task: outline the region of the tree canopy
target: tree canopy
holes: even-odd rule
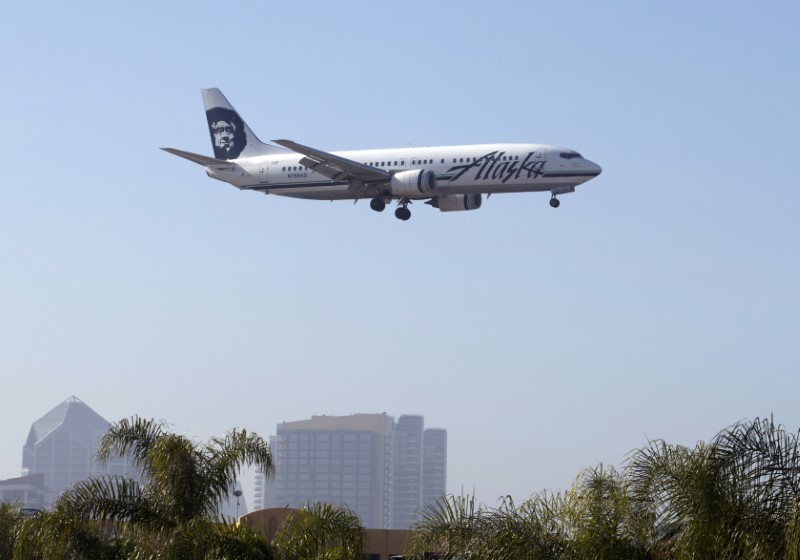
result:
[[[445,496],[420,512],[408,553],[429,560],[432,552],[445,560],[566,560],[601,559],[616,560],[707,559],[800,560],[800,438],[769,418],[741,422],[719,432],[711,441],[688,447],[655,440],[629,454],[621,471],[603,465],[582,471],[568,491],[537,493],[518,505],[507,495],[496,508],[478,504],[472,496]],[[201,444],[168,431],[164,423],[135,417],[115,423],[101,441],[99,456],[104,460],[120,456],[131,457],[140,478],[102,477],[81,482],[63,493],[52,509],[26,519],[15,505],[0,504],[0,559],[36,560],[208,559],[361,560],[366,549],[366,535],[356,515],[345,507],[313,503],[287,517],[270,545],[258,532],[221,520],[218,507],[230,491],[242,466],[251,464],[269,475],[274,470],[268,444],[258,436],[240,429]]]
[[[102,462],[114,457],[129,457],[140,474],[139,479],[110,476],[94,478],[78,483],[60,495],[52,509],[22,523],[15,549],[18,558],[182,558],[270,558],[270,549],[260,537],[246,528],[230,524],[219,517],[219,504],[231,491],[242,466],[253,466],[270,476],[274,470],[268,443],[258,435],[242,430],[233,430],[221,438],[212,438],[206,443],[197,443],[185,436],[169,432],[164,422],[133,417],[113,424],[100,442],[98,457]]]
[[[507,496],[496,509],[476,504],[472,496],[448,496],[424,510],[413,537],[413,553],[420,558],[434,551],[446,560],[492,558],[496,560],[583,559],[717,559],[800,560],[800,447],[798,434],[789,433],[771,418],[740,422],[718,433],[710,443],[700,442],[693,448],[653,440],[630,455],[622,472],[603,466],[583,471],[570,489],[562,493],[538,493],[518,506]]]

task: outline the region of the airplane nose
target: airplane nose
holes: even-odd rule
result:
[[[591,161],[587,160],[588,166],[591,172],[595,173],[595,176],[600,175],[602,172],[602,167],[597,164]]]

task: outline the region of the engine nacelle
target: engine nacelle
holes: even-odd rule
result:
[[[420,197],[433,196],[436,189],[436,178],[435,173],[429,170],[422,170],[418,169],[399,172],[392,176],[389,186],[392,195],[407,197]]]
[[[478,194],[468,194],[448,195],[438,196],[432,201],[432,205],[443,212],[459,211],[474,210],[480,208],[482,203],[482,196],[479,192]]]

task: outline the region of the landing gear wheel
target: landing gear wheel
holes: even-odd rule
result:
[[[383,199],[379,198],[375,198],[371,200],[370,205],[371,209],[377,212],[381,212],[385,210],[386,205]]]
[[[411,217],[411,213],[409,209],[405,207],[400,207],[396,209],[395,213],[395,217],[403,221],[407,221]]]
[[[560,206],[560,202],[554,195],[550,200],[550,206],[554,208],[558,208]]]

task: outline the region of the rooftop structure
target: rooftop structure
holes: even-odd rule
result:
[[[49,496],[44,505],[49,506],[58,494],[72,485],[93,476],[108,475],[130,476],[134,471],[128,461],[120,459],[114,459],[101,466],[95,459],[100,440],[111,424],[74,395],[63,402],[33,423],[23,449],[22,468],[23,475],[41,474],[44,478],[44,485]]]

